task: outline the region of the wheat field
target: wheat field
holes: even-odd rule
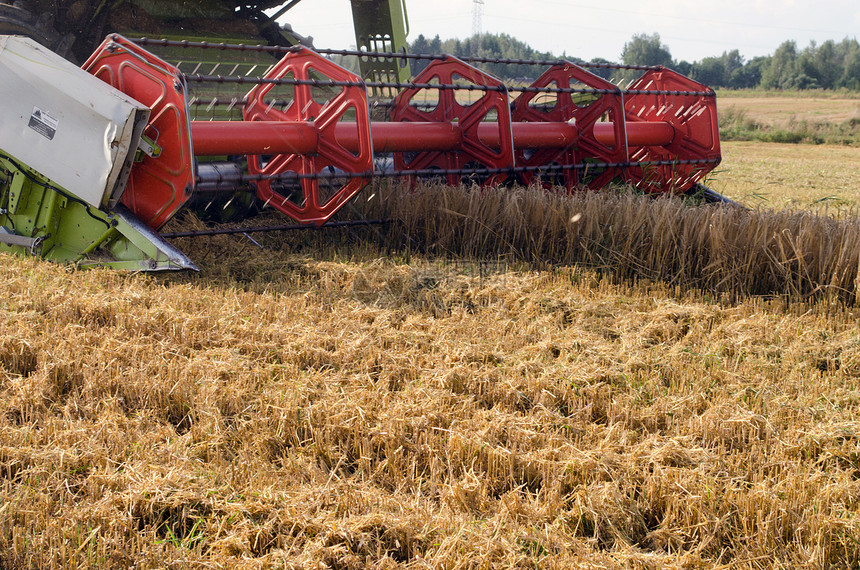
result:
[[[723,162],[707,182],[711,188],[750,207],[779,210],[790,209],[828,213],[842,209],[860,207],[860,171],[857,167],[860,162],[860,146],[809,145],[744,142],[722,142]]]
[[[429,189],[367,202],[366,209],[397,216],[395,224],[372,229],[176,240],[203,268],[200,274],[145,275],[64,267],[3,255],[0,337],[0,568],[707,568],[856,568],[860,563],[860,340],[855,303],[858,255],[856,218],[697,205],[630,194],[551,196],[540,190]],[[174,227],[199,227],[190,216]]]

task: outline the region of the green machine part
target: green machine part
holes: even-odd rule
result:
[[[72,263],[82,267],[100,266],[138,271],[197,269],[187,257],[142,223],[122,206],[110,213],[95,208],[61,188],[31,169],[0,152],[0,250],[31,255],[62,263]]]
[[[233,0],[203,0],[187,1],[165,0],[19,0],[15,2],[0,2],[0,33],[28,35],[64,56],[73,54],[76,59],[84,60],[107,33],[117,32],[129,35],[137,32],[149,35],[194,35],[228,37],[255,36],[273,44],[309,44],[308,39],[286,26],[279,29],[275,21],[285,14],[302,0],[263,0],[255,2],[240,2]],[[405,0],[351,0],[358,47],[368,50],[398,52],[405,48],[408,23],[406,19]],[[393,67],[375,61],[374,72],[408,80],[408,66]],[[265,14],[276,9],[275,13]]]
[[[357,48],[362,51],[394,53],[406,53],[409,24],[404,0],[351,0]],[[406,58],[361,57],[360,62],[362,75],[365,80],[380,82],[407,82],[410,78],[410,67]],[[398,89],[370,89],[370,95],[394,96]]]
[[[115,32],[130,36],[141,35],[152,37],[181,37],[185,39],[206,38],[223,41],[238,39],[246,43],[267,43],[275,45],[308,44],[308,39],[292,31],[288,26],[283,29],[264,12],[285,5],[284,0],[268,0],[253,2],[241,2],[230,0],[200,0],[188,1],[166,0],[18,0],[0,3],[0,34],[29,36],[56,53],[79,62],[85,61],[106,35]]]
[[[84,62],[107,33],[117,32],[129,36],[142,35],[175,39],[215,39],[258,43],[262,40],[273,45],[304,45],[311,47],[311,40],[295,31],[288,25],[279,26],[277,21],[303,0],[263,0],[255,2],[238,2],[234,0],[205,0],[187,1],[165,0],[19,0],[15,2],[0,2],[0,34],[28,35],[63,56]],[[404,0],[351,0],[356,42],[358,50],[405,54],[409,27]],[[362,57],[359,62],[363,77],[368,81],[397,83],[409,81],[411,68],[405,58]],[[395,96],[397,89],[370,89],[370,95]]]

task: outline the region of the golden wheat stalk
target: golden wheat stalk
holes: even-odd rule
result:
[[[801,211],[748,210],[730,205],[697,205],[687,198],[645,196],[624,188],[599,192],[552,192],[539,188],[474,188],[427,184],[413,188],[401,186],[375,188],[373,215],[396,219],[387,239],[432,256],[514,260],[539,265],[576,265],[608,271],[621,278],[648,279],[739,298],[751,295],[788,295],[855,303],[860,255],[860,221],[848,212],[836,217]]]

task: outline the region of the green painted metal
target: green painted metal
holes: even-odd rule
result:
[[[29,10],[49,14],[53,12],[63,15],[68,13],[81,14],[94,18],[103,13],[115,10],[125,4],[144,10],[149,16],[159,19],[177,19],[202,18],[227,20],[236,18],[236,12],[243,9],[255,12],[275,8],[285,4],[284,0],[273,0],[258,2],[239,2],[231,0],[198,0],[188,1],[166,0],[23,0],[23,6]]]
[[[290,0],[284,4],[278,11],[270,16],[272,20],[277,20],[287,12],[301,2],[301,0]]]
[[[83,267],[101,266],[139,271],[197,269],[187,257],[151,230],[147,228],[129,212],[121,208],[109,213],[95,208],[74,196],[30,168],[20,164],[0,151],[0,250],[35,256],[61,263],[71,263]]]
[[[200,0],[188,1],[166,0],[18,0],[0,3],[0,34],[29,36],[61,55],[79,62],[85,61],[107,33],[118,32],[127,35],[161,36],[176,34],[187,36],[196,34],[220,41],[237,38],[246,43],[263,43],[275,45],[309,44],[309,40],[288,27],[282,28],[263,11],[297,3],[280,0],[267,0],[254,2],[227,0]]]
[[[351,0],[357,46],[359,50],[394,53],[406,53],[407,39],[409,27],[404,0]],[[361,73],[365,80],[383,82],[407,82],[410,78],[410,68],[407,60],[394,58],[363,58],[360,59]],[[372,89],[370,95],[394,96],[398,90],[394,89]]]
[[[0,33],[28,35],[59,54],[83,62],[108,32],[116,32],[131,36],[142,35],[173,38],[249,42],[258,43],[262,40],[273,45],[311,45],[311,40],[293,30],[289,25],[279,26],[276,21],[302,0],[267,0],[255,2],[237,2],[233,0],[198,0],[194,1],[158,0],[20,0],[16,2],[0,2]],[[351,0],[357,47],[368,51],[405,53],[409,28],[404,0]],[[362,58],[359,64],[365,80],[381,82],[407,82],[411,76],[406,59],[387,58]],[[371,89],[371,95],[395,96],[396,90]],[[274,11],[272,15],[265,15],[264,10]]]

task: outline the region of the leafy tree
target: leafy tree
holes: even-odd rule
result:
[[[844,56],[839,51],[836,43],[832,40],[828,40],[822,44],[817,50],[813,49],[814,43],[804,52],[803,57],[807,73],[815,77],[822,88],[832,89],[837,87],[844,67]]]
[[[850,40],[846,38],[839,45],[838,51],[841,55],[842,59],[842,71],[841,76],[836,83],[836,87],[841,87],[856,90],[860,89],[860,43],[855,39]]]
[[[691,76],[698,81],[713,87],[738,87],[737,83],[745,79],[742,74],[745,67],[744,60],[737,49],[724,53],[718,57],[708,57],[692,65]]]
[[[844,71],[839,83],[841,87],[845,87],[849,89],[860,90],[860,47],[855,43],[847,53],[845,60]]]
[[[588,67],[587,70],[594,74],[607,80],[611,79],[614,70],[612,68],[602,67]],[[597,64],[610,64],[615,63],[605,59],[597,57],[590,60],[590,63]]]
[[[673,69],[679,73],[686,76],[691,76],[694,65],[686,60],[682,60],[675,63]]]
[[[772,56],[762,56],[746,61],[737,49],[725,52],[720,56],[708,57],[693,63],[685,61],[673,62],[669,47],[662,43],[659,35],[636,34],[625,45],[621,55],[624,65],[664,65],[711,87],[783,89],[842,88],[860,90],[860,44],[857,39],[846,38],[840,42],[829,40],[819,45],[813,42],[801,51],[795,41],[787,41],[780,45]],[[431,40],[420,34],[411,44],[410,52],[422,54],[447,53],[463,58],[471,57],[473,45],[477,54],[488,59],[551,60],[559,59],[549,53],[538,52],[528,45],[507,34],[485,34],[464,40],[454,39],[442,41],[438,35]],[[524,82],[532,80],[544,72],[544,67],[530,64],[498,63],[491,62],[479,66],[496,77]],[[615,70],[595,67],[588,70],[606,79],[638,77],[639,72],[619,73]],[[412,71],[416,74],[424,70],[430,61],[412,61]],[[603,58],[594,58],[591,63],[613,63]],[[561,59],[568,59],[565,53]]]
[[[458,40],[448,40],[442,43],[442,51],[463,58],[471,57],[473,42],[478,42],[477,53],[479,57],[494,59],[543,60],[553,60],[558,59],[550,53],[542,53],[535,50],[527,44],[507,34],[484,34],[479,37],[472,37],[462,42]],[[492,75],[501,78],[523,80],[533,80],[543,73],[545,66],[540,66],[529,64],[487,63],[479,66]]]
[[[731,77],[730,87],[738,89],[751,89],[760,85],[762,77],[762,69],[770,64],[770,56],[759,56],[747,62],[744,66],[733,71]]]
[[[761,86],[766,89],[782,89],[794,87],[796,70],[797,52],[796,42],[792,40],[785,42],[777,49],[768,66],[763,69],[761,82]]]
[[[661,65],[667,67],[673,67],[673,60],[668,47],[662,43],[659,34],[652,35],[644,34],[634,34],[630,42],[625,43],[621,56],[623,64],[630,65],[643,65],[652,66]]]
[[[733,74],[744,67],[745,63],[743,57],[737,49],[728,52],[724,52],[721,58],[724,62],[726,76],[725,77],[726,84],[730,86]]]
[[[711,87],[722,87],[728,85],[727,76],[728,76],[725,59],[718,57],[707,57],[693,66],[692,73],[692,78],[699,82],[707,85]]]

